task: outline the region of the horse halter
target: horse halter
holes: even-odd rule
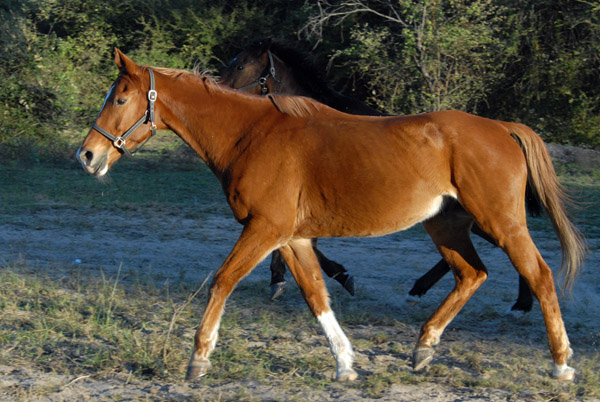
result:
[[[265,67],[265,71],[269,71],[263,76],[258,78],[258,80],[250,84],[240,88],[237,88],[237,90],[242,91],[252,88],[259,85],[261,86],[261,93],[264,97],[268,92],[268,88],[266,84],[269,77],[272,77],[276,82],[280,82],[276,77],[275,65],[273,59],[272,54],[268,48],[267,52],[269,60],[269,66]]]
[[[155,123],[154,112],[155,105],[154,104],[157,98],[157,92],[155,89],[155,83],[153,71],[149,68],[147,68],[150,78],[150,87],[147,93],[148,103],[148,107],[142,117],[130,128],[123,134],[119,137],[115,136],[102,128],[95,122],[92,126],[92,128],[113,142],[115,148],[120,149],[127,155],[131,157],[153,136],[156,134],[157,127]],[[151,126],[151,136],[133,150],[129,150],[126,145],[126,140],[138,127],[146,122],[150,122]]]

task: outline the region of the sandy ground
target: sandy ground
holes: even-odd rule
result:
[[[123,272],[152,273],[156,277],[201,282],[210,272],[214,272],[225,258],[240,231],[239,225],[231,218],[215,215],[201,221],[188,219],[178,214],[158,213],[148,216],[139,212],[117,213],[52,208],[39,210],[32,215],[12,215],[10,223],[0,226],[0,255],[5,263],[21,260],[36,266],[59,266],[75,263],[92,275],[99,275],[99,267],[108,272],[115,272],[121,263]],[[385,309],[400,318],[412,306],[405,303],[405,295],[414,281],[439,259],[431,241],[421,227],[380,238],[354,239],[321,239],[320,247],[329,257],[343,263],[356,278],[360,301],[366,308]],[[87,397],[93,400],[139,400],[146,397],[157,400],[182,400],[200,394],[207,395],[200,384],[163,384],[132,380],[118,374],[109,378],[73,378],[57,374],[36,372],[24,367],[0,367],[0,387],[23,386],[28,387],[55,386],[58,391],[30,399],[60,401]],[[477,322],[478,318],[492,311],[502,313],[510,307],[516,294],[517,277],[505,254],[482,241],[477,241],[477,247],[490,272],[490,278],[475,295],[452,324],[452,328],[476,328],[472,333],[483,341],[493,338],[498,329],[495,322]],[[597,252],[592,252],[576,285],[573,299],[564,299],[561,303],[568,332],[575,328],[584,336],[600,333],[600,302],[597,277],[600,260]],[[507,392],[497,390],[448,388],[434,384],[414,386],[397,384],[390,387],[382,400],[431,401],[497,401],[511,399]],[[559,246],[555,238],[545,230],[533,231],[533,235],[543,255],[552,267],[558,267],[560,259]],[[306,400],[336,400],[367,401],[357,389],[334,388],[326,390],[315,390]],[[453,279],[448,275],[421,301],[433,310],[452,287]],[[250,381],[244,387],[253,387],[254,396],[262,400],[286,400],[275,387],[258,386]],[[267,262],[263,262],[244,281],[260,282],[262,287],[270,277]],[[542,318],[537,304],[526,319],[538,322],[537,332],[526,337],[524,341],[544,335]],[[211,388],[209,400],[226,399],[234,391],[235,384]],[[591,238],[589,242],[592,250],[600,250],[600,240]],[[348,297],[341,302],[353,303],[355,299]],[[336,282],[330,281],[328,287],[338,286]],[[298,292],[292,285],[287,292]],[[533,226],[544,226],[542,220]],[[269,290],[265,287],[265,298]]]

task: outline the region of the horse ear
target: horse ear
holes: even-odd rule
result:
[[[270,49],[270,48],[272,44],[272,37],[266,37],[260,41],[261,49],[262,52],[265,52]]]
[[[115,58],[114,60],[116,65],[119,69],[121,73],[135,74],[138,71],[139,67],[135,62],[130,59],[119,49],[115,47]]]

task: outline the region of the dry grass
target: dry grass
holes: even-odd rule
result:
[[[32,366],[38,370],[67,374],[76,380],[118,373],[139,380],[181,383],[193,340],[194,327],[198,322],[207,296],[205,283],[198,286],[157,284],[150,280],[122,280],[118,276],[106,278],[100,271],[93,273],[70,267],[46,271],[23,265],[4,266],[0,274],[0,341],[3,346],[0,364],[10,366]],[[410,370],[410,360],[416,327],[381,317],[367,311],[350,311],[337,312],[355,347],[360,380],[350,386],[365,397],[380,397],[394,384],[442,383],[454,388],[479,387],[502,390],[533,400],[563,400],[586,397],[600,397],[599,352],[584,352],[576,362],[578,376],[575,384],[561,384],[548,377],[550,367],[538,367],[537,362],[550,362],[548,352],[543,348],[504,342],[483,342],[475,335],[461,334],[458,341],[447,340],[440,346],[435,363],[425,372],[415,373]],[[340,386],[333,382],[334,362],[315,322],[296,296],[276,304],[267,300],[266,294],[241,285],[229,302],[222,327],[220,342],[212,357],[213,371],[202,382],[209,386],[248,381],[292,391],[300,389],[335,389]],[[25,395],[13,390],[12,396],[45,395],[56,391],[56,385],[49,384]],[[241,399],[252,400],[252,393],[242,386],[235,392]],[[373,325],[349,324],[357,317]]]

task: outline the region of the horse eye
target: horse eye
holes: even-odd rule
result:
[[[238,65],[237,68],[239,70],[243,70],[244,68],[244,66],[242,65]]]
[[[127,99],[119,98],[116,101],[116,105],[120,105],[119,106],[126,104],[124,103],[127,103]]]

